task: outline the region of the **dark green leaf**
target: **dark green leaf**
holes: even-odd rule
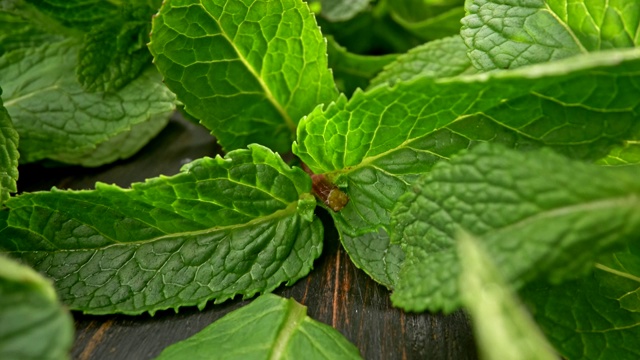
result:
[[[31,162],[47,158],[67,163],[95,166],[130,156],[138,150],[165,126],[174,108],[174,95],[160,82],[160,75],[151,67],[140,76],[116,93],[87,93],[77,81],[75,75],[78,47],[73,40],[42,45],[37,48],[13,51],[0,58],[0,77],[3,83],[5,105],[21,138],[20,149],[22,162]],[[141,136],[135,141],[121,142],[131,130]],[[99,148],[106,149],[109,157],[102,158],[91,155]]]
[[[465,16],[465,11],[463,6],[464,0],[395,0],[389,2],[393,19],[410,32],[424,40],[433,40],[459,34],[461,26],[460,21]]]
[[[120,9],[119,14],[95,26],[85,35],[83,45],[80,50],[78,64],[76,71],[81,84],[90,91],[113,91],[117,90],[139,76],[143,69],[151,63],[151,55],[146,46],[149,40],[149,33],[151,29],[151,17],[157,9],[152,9],[147,6],[136,7],[132,5],[126,5]]]
[[[339,90],[349,96],[358,88],[364,89],[368,87],[369,81],[379,73],[385,65],[391,63],[399,56],[395,54],[381,55],[360,55],[348,52],[346,48],[337,43],[332,36],[327,38],[328,46],[329,66],[333,71],[336,84]]]
[[[334,216],[344,244],[355,263],[379,282],[392,287],[398,268],[401,251],[388,242],[389,214],[399,197],[419,174],[428,172],[434,164],[479,141],[499,142],[514,148],[550,146],[572,157],[594,160],[601,158],[625,138],[638,121],[639,91],[640,50],[629,50],[589,55],[568,61],[540,65],[509,71],[440,79],[420,78],[390,86],[379,86],[367,92],[358,92],[348,101],[343,97],[325,109],[317,107],[300,125],[294,151],[316,174],[325,174],[330,181],[343,188],[350,200],[346,207]],[[613,113],[617,121],[610,121]]]
[[[248,305],[225,316],[190,338],[166,348],[157,359],[177,360],[184,359],[193,360],[210,359],[213,353],[216,359],[306,359],[312,360],[361,359],[358,350],[337,331],[329,326],[314,320],[306,315],[306,308],[292,299],[287,300],[271,294],[261,296]]]
[[[640,243],[636,241],[630,244],[626,250],[606,255],[597,261],[595,275],[601,287],[601,293],[605,296],[618,301],[620,308],[633,312],[640,313]]]
[[[3,105],[2,99],[0,97],[0,205],[10,198],[10,194],[17,191],[17,187],[16,182],[18,178],[18,163],[19,155],[18,148],[19,138],[18,134],[15,130],[10,117]],[[0,96],[2,93],[2,89],[0,89]]]
[[[457,251],[461,261],[460,285],[462,301],[473,322],[475,335],[482,355],[482,359],[489,360],[557,360],[555,353],[527,311],[515,296],[476,239],[466,233],[458,237]]]
[[[628,311],[620,307],[620,303],[602,293],[601,283],[596,275],[592,275],[582,280],[568,282],[555,286],[550,286],[542,281],[531,284],[521,291],[521,295],[532,310],[535,319],[559,353],[568,359],[609,359],[634,360],[640,358],[640,347],[638,341],[640,337],[640,313]]]
[[[203,306],[209,300],[221,302],[238,294],[248,297],[260,292],[269,292],[284,282],[291,284],[308,273],[321,251],[323,230],[320,221],[312,217],[315,204],[308,175],[299,169],[291,169],[275,154],[263,147],[254,144],[250,149],[231,152],[224,158],[205,158],[186,165],[178,176],[157,178],[134,184],[130,190],[99,183],[93,191],[62,191],[40,192],[13,197],[6,204],[8,210],[0,212],[0,247],[27,262],[54,279],[56,287],[64,302],[74,309],[97,314],[118,312],[132,314],[196,305]]]
[[[317,105],[332,101],[337,94],[331,73],[327,66],[326,45],[314,18],[305,2],[298,0],[256,1],[224,0],[204,1],[166,1],[154,21],[150,48],[156,64],[169,88],[175,92],[187,111],[213,132],[225,150],[240,148],[254,142],[263,144],[277,151],[288,152],[299,120]]]
[[[457,275],[460,271],[460,260],[456,257],[455,232],[464,229],[478,236],[487,252],[507,281],[517,288],[536,278],[543,277],[554,283],[582,275],[591,269],[596,257],[636,237],[640,230],[640,168],[605,168],[586,163],[571,161],[550,151],[522,153],[494,145],[484,144],[463,155],[437,165],[431,173],[421,179],[401,199],[394,212],[394,238],[402,242],[407,258],[392,298],[395,305],[411,310],[451,311],[460,305]]]
[[[608,49],[632,47],[640,44],[640,2],[623,0],[597,0],[583,1],[561,0],[471,0],[466,2],[467,17],[462,20],[463,26],[461,34],[470,50],[469,55],[475,67],[481,70],[508,69],[531,64],[551,61],[589,52]]]
[[[38,10],[68,27],[73,27],[85,30],[89,29],[95,25],[117,14],[118,10],[118,6],[113,1],[97,0],[24,0],[39,9]]]
[[[5,257],[0,255],[0,357],[4,360],[50,360],[69,359],[69,353],[73,340],[73,320],[70,314],[60,304],[53,288],[47,280],[31,269]]]

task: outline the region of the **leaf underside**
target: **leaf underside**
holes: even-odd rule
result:
[[[315,200],[310,194],[310,178],[301,169],[291,169],[275,154],[263,147],[255,145],[249,149],[231,152],[224,158],[204,158],[186,165],[179,174],[171,177],[161,177],[134,184],[130,190],[98,183],[95,190],[36,192],[15,197],[6,203],[8,210],[0,212],[0,247],[12,256],[20,258],[55,281],[55,286],[63,301],[73,309],[95,314],[114,313],[136,314],[184,306],[204,306],[207,301],[221,302],[238,294],[249,298],[258,292],[269,292],[284,282],[292,283],[310,271],[313,261],[321,253],[323,231],[320,221],[312,218]]]
[[[156,70],[150,67],[140,76],[116,93],[86,93],[76,79],[75,72],[78,50],[78,46],[72,39],[59,42],[47,43],[38,48],[17,50],[6,54],[0,60],[0,76],[3,80],[4,100],[7,109],[19,134],[24,134],[20,143],[21,161],[26,163],[46,159],[69,163],[94,166],[129,156],[146,144],[165,125],[174,108],[174,96],[161,82]],[[138,128],[137,133],[146,135],[128,143],[124,148],[120,139],[133,128]],[[98,147],[107,148],[110,157],[102,159],[91,155]],[[109,142],[115,138],[114,143]]]

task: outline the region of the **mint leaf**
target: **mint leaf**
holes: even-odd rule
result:
[[[575,2],[568,0],[471,0],[466,2],[467,16],[462,20],[463,26],[461,34],[470,50],[469,55],[474,66],[481,70],[508,69],[530,64],[552,61],[583,53],[607,49],[633,47],[640,44],[640,38],[637,31],[640,25],[640,3],[633,1],[617,1],[599,0],[584,2]]]
[[[558,359],[555,353],[527,311],[515,296],[476,239],[467,234],[458,237],[457,249],[462,268],[459,281],[460,285],[462,301],[474,324],[474,331],[483,359]]]
[[[47,280],[31,269],[5,257],[0,254],[0,325],[0,358],[5,359],[37,360],[44,359],[69,359],[69,353],[73,340],[73,320],[70,314],[60,304],[53,288]]]
[[[289,151],[298,121],[318,104],[327,103],[335,98],[336,92],[331,73],[327,66],[325,41],[306,3],[299,0],[281,0],[269,2],[231,0],[193,1],[166,1],[154,21],[150,49],[167,85],[185,105],[185,110],[200,120],[202,124],[211,130],[225,150],[240,148],[252,143],[260,143],[280,152]]]
[[[632,140],[627,140],[621,145],[614,147],[607,156],[603,158],[598,161],[599,164],[611,166],[616,166],[635,165],[640,164],[640,139],[637,138]]]
[[[460,36],[456,35],[442,39],[429,42],[412,49],[408,52],[397,57],[396,61],[392,62],[383,69],[371,82],[372,87],[385,83],[391,85],[399,81],[406,81],[418,77],[426,77],[437,78],[473,74],[475,71],[466,55],[467,48]]]
[[[0,205],[9,199],[11,193],[17,192],[17,186],[16,182],[18,178],[18,160],[20,155],[18,151],[19,136],[14,127],[10,117],[3,105],[2,98],[0,98]],[[2,89],[0,89],[0,95],[2,95]]]
[[[628,137],[628,132],[636,123],[635,109],[640,101],[634,94],[638,91],[636,78],[640,64],[640,50],[621,51],[593,54],[567,61],[538,65],[511,71],[439,79],[419,78],[390,86],[379,86],[367,92],[356,91],[350,101],[342,97],[325,109],[318,107],[299,124],[297,144],[292,149],[315,174],[325,174],[330,181],[343,188],[351,200],[342,211],[333,214],[344,245],[355,264],[381,283],[392,288],[401,257],[400,247],[389,243],[388,236],[391,210],[399,198],[419,175],[430,171],[434,164],[480,141],[498,142],[514,148],[549,146],[572,157],[593,160],[603,157],[612,147]],[[617,122],[610,122],[611,114],[615,114]]]
[[[332,36],[327,37],[329,62],[329,66],[333,71],[337,87],[345,94],[350,95],[358,88],[364,89],[369,85],[369,81],[381,71],[384,66],[392,62],[397,58],[397,54],[377,55],[361,55],[348,52],[348,50],[337,43]]]
[[[620,308],[633,312],[640,312],[640,245],[636,242],[629,244],[626,250],[606,255],[599,259],[596,265],[595,275],[600,285],[602,294],[619,302]]]
[[[130,155],[142,146],[165,125],[174,107],[174,95],[163,86],[155,69],[150,69],[116,93],[86,93],[75,77],[75,66],[79,47],[72,39],[43,45],[37,48],[17,50],[4,55],[0,60],[0,77],[3,81],[5,105],[19,134],[23,134],[20,144],[21,162],[31,162],[47,158],[67,163],[92,165],[100,165],[109,160],[101,161],[94,157],[90,163],[85,163],[86,157],[99,146],[107,146],[111,139],[136,127],[149,127],[148,131],[136,131],[149,136],[128,143],[126,148],[110,147],[113,159]]]
[[[351,19],[360,12],[367,8],[371,0],[320,0],[321,8],[321,15],[328,20],[333,22],[344,21]]]
[[[99,183],[93,191],[64,191],[56,190],[20,195],[7,202],[8,211],[0,212],[0,248],[22,259],[52,278],[63,301],[73,309],[95,314],[114,313],[135,314],[192,305],[204,306],[207,301],[221,302],[238,294],[249,297],[259,292],[269,292],[284,282],[290,284],[308,273],[314,260],[321,253],[323,229],[320,220],[313,219],[315,200],[310,193],[310,179],[302,170],[289,168],[278,156],[262,146],[254,145],[250,149],[231,152],[224,158],[205,158],[186,165],[179,174],[172,177],[161,177],[134,184],[130,190]]]
[[[115,2],[111,1],[97,0],[26,0],[26,2],[32,4],[40,11],[53,19],[57,20],[63,25],[69,27],[87,30],[96,24],[117,14],[118,8]]]
[[[540,282],[532,283],[521,291],[521,295],[531,310],[535,319],[556,349],[564,358],[573,359],[637,359],[640,355],[640,348],[637,341],[640,336],[640,313],[628,311],[620,307],[619,302],[601,294],[601,285],[596,276],[590,275],[584,279],[553,286]]]
[[[392,298],[394,305],[419,312],[425,309],[451,311],[459,306],[459,288],[456,280],[462,259],[458,259],[455,252],[455,232],[464,229],[478,236],[487,252],[498,268],[516,288],[536,278],[544,277],[555,283],[579,276],[590,270],[596,257],[636,237],[640,227],[640,187],[637,181],[640,168],[605,168],[586,163],[571,161],[550,151],[522,153],[484,143],[463,155],[437,165],[430,174],[420,179],[401,199],[399,205],[394,211],[395,239],[402,241],[407,258]]]
[[[145,5],[137,7],[129,3],[121,7],[117,15],[92,28],[84,37],[84,41],[79,53],[78,66],[76,70],[79,81],[88,91],[115,91],[136,78],[146,66],[151,64],[151,55],[146,47],[151,26],[150,21],[152,14],[158,9],[152,9]]]
[[[47,33],[42,30],[37,28],[23,17],[11,11],[5,11],[0,7],[0,56],[7,52],[26,47],[35,47],[47,41],[59,41],[59,36]]]
[[[437,0],[433,1],[425,0],[396,0],[389,3],[393,19],[408,31],[424,40],[433,40],[459,34],[461,26],[460,21],[465,15],[465,11],[463,6],[464,0]]]
[[[255,358],[260,359],[361,359],[358,350],[337,331],[329,326],[314,320],[306,315],[306,308],[292,299],[284,299],[272,294],[264,294],[249,304],[228,314],[190,338],[166,348],[157,359],[209,359],[214,352],[217,359]]]

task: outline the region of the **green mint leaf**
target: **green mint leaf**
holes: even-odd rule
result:
[[[383,84],[387,84],[392,85],[399,81],[406,81],[418,77],[423,77],[438,78],[472,74],[476,71],[471,64],[466,54],[468,49],[459,35],[456,35],[442,39],[431,41],[412,49],[408,52],[397,57],[395,61],[385,66],[383,71],[379,72],[377,76],[371,81],[371,87]]]
[[[467,16],[462,20],[463,26],[461,34],[470,50],[469,55],[475,67],[481,70],[508,69],[531,64],[551,61],[583,53],[607,49],[633,47],[640,44],[640,39],[637,30],[640,25],[640,3],[633,1],[619,1],[597,0],[585,2],[574,2],[570,0],[472,0],[466,2]]]
[[[291,299],[284,299],[272,294],[265,294],[243,307],[228,314],[188,339],[167,347],[156,360],[209,359],[213,353],[217,359],[237,359],[241,358],[270,359],[308,359],[312,360],[361,359],[358,349],[341,335],[338,331],[323,323],[314,320],[306,315],[306,307]]]
[[[121,7],[119,16],[115,16],[94,27],[85,35],[83,45],[80,50],[78,66],[76,70],[79,82],[89,91],[115,91],[136,78],[146,66],[150,65],[152,57],[146,46],[150,30],[150,19],[155,9],[151,9],[147,6],[139,7],[129,5]]]
[[[620,304],[620,308],[633,312],[640,313],[640,245],[637,242],[629,244],[626,250],[606,255],[597,261],[595,275],[600,285],[602,294],[607,297],[617,300]]]
[[[520,292],[522,298],[532,311],[534,318],[555,348],[566,359],[637,359],[640,355],[640,347],[637,340],[640,336],[640,313],[628,311],[620,306],[619,302],[602,294],[601,284],[597,276],[591,275],[584,279],[551,286],[543,282],[531,283]]]
[[[111,160],[128,156],[140,148],[165,125],[174,108],[174,96],[161,82],[156,69],[150,68],[140,76],[116,93],[87,93],[75,78],[75,65],[77,61],[78,47],[72,40],[42,45],[38,48],[17,50],[4,55],[0,60],[0,77],[3,81],[5,105],[19,134],[23,134],[20,144],[21,162],[31,162],[47,158],[67,163],[90,165],[99,165]],[[134,127],[139,135],[148,135],[129,142],[121,149],[122,141],[109,142],[116,137],[122,137]],[[107,147],[112,157],[103,161],[95,156],[87,158],[98,147]]]
[[[479,241],[467,234],[458,237],[457,251],[461,262],[461,273],[459,279],[462,301],[473,322],[474,332],[483,359],[492,360],[513,359],[511,360],[558,359],[555,352],[533,320],[531,316],[516,297],[487,255],[480,246]]]
[[[333,22],[337,22],[349,20],[368,7],[371,0],[319,0],[321,7],[321,15],[328,20]]]
[[[156,65],[164,77],[164,81],[185,106],[185,110],[211,130],[226,151],[241,148],[251,143],[260,143],[280,152],[289,152],[298,120],[319,104],[331,102],[337,95],[331,72],[328,68],[325,41],[306,3],[300,0],[280,0],[268,2],[231,0],[193,1],[166,1],[154,21],[150,47]]]
[[[207,301],[221,302],[238,294],[248,297],[260,292],[269,292],[284,282],[290,284],[307,274],[321,251],[323,231],[320,220],[312,218],[315,200],[310,193],[311,181],[303,170],[289,168],[278,156],[262,146],[252,145],[250,149],[232,151],[224,158],[205,158],[186,165],[177,176],[156,178],[132,185],[132,190],[99,183],[93,191],[64,191],[38,192],[14,197],[6,203],[8,210],[0,213],[0,248],[21,258],[52,278],[63,301],[72,308],[95,314],[116,313],[135,314],[185,306],[204,306]]]
[[[69,353],[73,340],[73,320],[69,312],[61,306],[53,288],[47,280],[30,268],[0,255],[0,325],[0,358],[4,359],[37,360],[44,359],[48,360],[69,359]]]
[[[555,283],[581,275],[591,269],[595,258],[601,254],[634,238],[640,229],[640,184],[636,181],[640,173],[640,168],[606,168],[567,159],[548,150],[528,153],[522,153],[494,145],[481,144],[465,154],[436,165],[431,173],[419,180],[401,199],[394,212],[394,238],[402,242],[407,258],[392,298],[394,305],[410,310],[450,311],[460,306],[457,275],[460,271],[460,262],[455,253],[455,232],[462,229],[478,236],[488,254],[499,269],[516,288],[538,277],[544,277]]]
[[[84,30],[88,30],[96,24],[117,14],[118,10],[118,6],[112,1],[96,0],[24,0],[31,4],[43,13],[65,26]]]
[[[434,164],[479,141],[499,142],[515,148],[550,146],[573,157],[595,160],[607,154],[610,148],[625,139],[637,120],[633,110],[640,102],[636,95],[636,75],[640,65],[640,50],[592,54],[574,60],[533,66],[516,70],[440,79],[420,78],[390,86],[379,86],[367,92],[356,91],[349,101],[343,96],[325,109],[318,107],[299,125],[297,142],[293,147],[294,152],[315,174],[325,174],[330,181],[343,188],[350,199],[345,208],[333,214],[344,245],[355,264],[379,282],[392,288],[402,254],[398,246],[389,243],[388,236],[391,209],[419,174],[428,173]],[[617,122],[610,122],[612,112],[616,114]],[[628,91],[611,91],[624,88]]]
[[[465,11],[463,6],[464,0],[458,0],[430,1],[420,0],[395,0],[389,3],[393,19],[399,24],[411,33],[424,40],[433,40],[459,34],[461,26],[460,21],[465,15]]]
[[[2,99],[0,97],[0,205],[9,199],[11,193],[17,192],[18,166],[18,160],[20,155],[18,151],[19,136],[14,127],[10,117],[3,105]],[[2,93],[2,89],[0,89],[0,96]]]
[[[35,47],[47,41],[60,41],[59,36],[47,33],[36,27],[26,19],[18,14],[10,11],[4,11],[0,7],[0,56],[7,52],[18,49],[28,47]]]
[[[369,81],[387,65],[393,62],[399,56],[395,54],[379,55],[362,55],[351,53],[345,48],[338,44],[332,36],[327,37],[329,62],[329,66],[333,71],[337,87],[342,92],[349,96],[358,88],[364,89],[369,85]]]

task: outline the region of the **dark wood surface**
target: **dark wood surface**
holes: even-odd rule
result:
[[[440,314],[408,314],[392,307],[389,298],[390,292],[370,279],[365,273],[355,267],[339,244],[338,235],[327,214],[318,210],[325,225],[325,242],[323,254],[316,262],[310,275],[290,287],[283,286],[275,291],[278,295],[293,298],[308,307],[308,315],[336,328],[358,347],[365,359],[476,359],[477,355],[468,320],[461,311],[447,316]],[[158,355],[166,346],[189,337],[229,312],[249,303],[238,298],[218,305],[211,303],[201,311],[195,308],[181,308],[178,314],[171,311],[158,312],[155,316],[92,316],[75,313],[76,338],[72,353],[73,359],[150,359]],[[93,189],[96,180],[128,187],[131,183],[162,174],[169,175],[177,173],[183,164],[199,157],[215,155],[219,150],[208,132],[200,127],[182,120],[173,120],[164,131],[133,158],[98,168],[90,169],[75,167],[46,167],[42,165],[27,165],[20,168],[19,191],[47,190],[52,186],[71,189]]]

